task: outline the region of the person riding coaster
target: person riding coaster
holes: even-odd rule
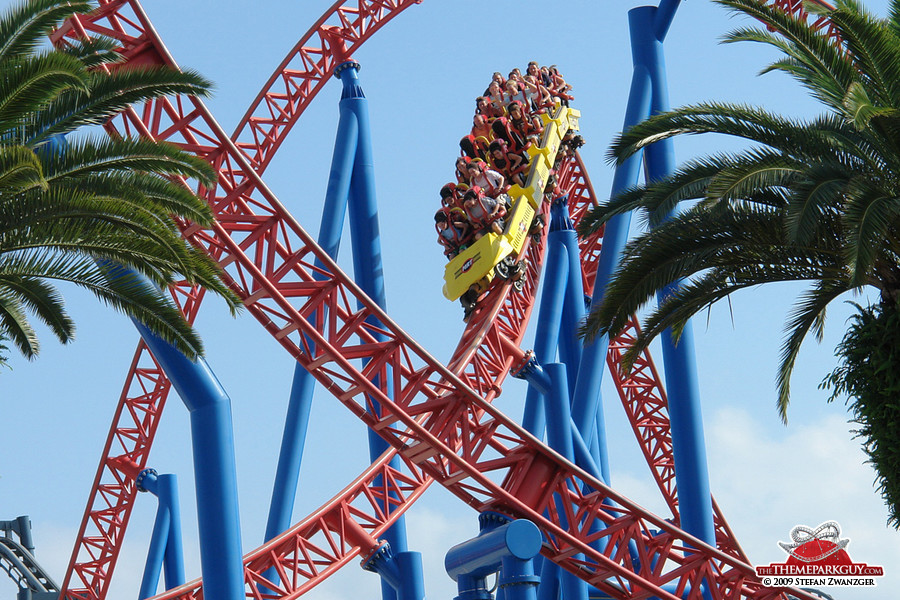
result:
[[[476,241],[489,230],[502,236],[504,224],[503,219],[507,213],[506,204],[510,202],[506,193],[497,198],[486,195],[478,186],[474,186],[464,194],[464,209],[469,221],[474,228]]]
[[[474,159],[467,163],[466,167],[468,176],[468,183],[470,188],[479,187],[488,196],[494,198],[507,191],[509,187],[506,183],[503,175],[495,170],[488,168],[486,163],[482,160],[478,159]]]
[[[493,134],[495,140],[500,139],[504,140],[512,151],[518,153],[525,152],[531,145],[531,141],[522,136],[518,131],[514,129],[510,121],[507,117],[497,117],[491,123],[491,127]]]
[[[473,230],[464,211],[456,207],[446,207],[437,211],[434,216],[435,226],[438,236],[438,241],[444,248],[445,256],[451,259],[467,247],[473,236]]]
[[[508,104],[507,108],[509,125],[512,131],[518,134],[519,137],[525,140],[534,141],[540,138],[543,131],[543,127],[539,123],[537,118],[527,113],[525,106],[521,101],[513,101]]]
[[[473,134],[469,134],[460,139],[459,145],[463,153],[471,159],[477,159],[486,160],[488,152],[489,142],[487,137],[479,136]]]
[[[454,208],[452,207],[462,208],[463,196],[467,188],[462,184],[458,185],[452,182],[449,182],[441,188],[440,192],[441,206],[448,208]]]
[[[524,187],[527,176],[530,166],[530,160],[527,153],[519,153],[511,152],[503,139],[496,139],[489,144],[488,160],[495,170],[501,173],[513,184]]]

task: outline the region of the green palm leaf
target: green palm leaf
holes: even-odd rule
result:
[[[31,1],[10,6],[0,17],[0,62],[16,57],[31,55],[46,42],[47,35],[63,21],[71,15],[80,12],[87,12],[90,8],[89,2],[77,0],[29,0]]]
[[[189,187],[214,185],[216,173],[208,163],[171,145],[143,139],[99,139],[81,134],[81,127],[102,124],[130,105],[172,95],[207,95],[212,85],[195,72],[156,67],[123,67],[113,39],[70,40],[64,49],[45,50],[46,36],[72,13],[90,10],[89,3],[60,0],[31,0],[15,5],[0,16],[0,68],[5,73],[0,84],[0,337],[29,359],[37,355],[40,347],[29,317],[37,318],[62,342],[73,340],[74,326],[52,281],[67,281],[90,291],[101,301],[147,325],[152,331],[193,358],[203,351],[201,341],[163,290],[177,280],[201,286],[223,297],[234,312],[242,305],[223,279],[221,270],[204,252],[185,243],[180,228],[192,222],[206,227],[213,223],[213,212]],[[7,364],[5,344],[0,349],[0,363]]]

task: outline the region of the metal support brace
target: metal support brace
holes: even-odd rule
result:
[[[421,553],[410,551],[401,552],[395,555],[392,551],[389,543],[385,542],[362,563],[363,569],[379,574],[384,582],[391,586],[397,593],[398,600],[425,600],[423,565]]]

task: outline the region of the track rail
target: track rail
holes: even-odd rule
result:
[[[10,537],[0,535],[0,569],[6,572],[19,588],[21,595],[27,590],[33,593],[38,592],[59,592],[56,584],[35,559],[33,555],[27,549]]]
[[[340,401],[399,450],[410,472],[405,475],[379,461],[326,507],[246,557],[248,597],[261,597],[261,586],[275,590],[278,598],[294,598],[361,551],[369,550],[379,534],[423,490],[432,476],[473,507],[498,509],[539,522],[550,542],[545,555],[604,590],[626,597],[670,596],[658,587],[668,582],[697,591],[701,577],[709,584],[713,597],[776,597],[778,592],[761,588],[744,560],[704,545],[661,518],[648,513],[574,468],[490,406],[511,364],[531,310],[543,240],[527,250],[536,255],[522,295],[498,287],[470,323],[448,369],[433,359],[363,295],[280,205],[258,176],[311,97],[292,98],[279,88],[317,93],[329,75],[310,58],[301,58],[315,82],[304,88],[294,74],[273,77],[234,135],[237,142],[226,136],[198,100],[186,98],[162,100],[129,111],[115,123],[124,134],[141,134],[172,141],[206,158],[221,171],[217,186],[203,192],[216,212],[218,223],[208,232],[187,225],[184,235],[219,261],[252,314]],[[168,385],[149,353],[139,348],[98,476],[71,569],[84,588],[64,587],[69,598],[103,598],[133,498],[133,473],[144,465]],[[95,14],[72,22],[59,36],[94,31],[117,37],[133,61],[173,63],[136,2],[104,2]],[[343,10],[340,2],[331,7],[341,26],[327,24],[327,15],[317,23],[322,45],[314,54],[329,70],[378,28],[365,22],[382,24],[412,3],[359,2],[355,10]],[[176,300],[192,318],[202,295],[193,289],[176,289]],[[590,525],[598,520],[605,523],[601,536],[608,538],[607,553],[593,551]],[[579,162],[571,164],[573,190],[581,186],[588,201],[590,185]],[[162,596],[192,598],[203,592],[197,581]],[[640,375],[646,389],[661,389],[651,363]],[[656,566],[639,573],[624,550],[629,544],[637,548],[641,564]],[[397,398],[391,401],[377,383],[392,373]],[[588,266],[596,256],[600,240],[582,242]],[[652,409],[656,424],[641,431],[666,429],[667,417],[658,409]],[[261,573],[275,565],[282,585],[266,581]],[[384,406],[380,419],[366,413],[366,407],[375,400]],[[664,493],[674,497],[674,485],[661,468]],[[558,519],[557,506],[575,527],[568,532]],[[374,330],[366,317],[375,316],[385,327]],[[644,437],[665,450],[665,439]],[[386,482],[379,489],[372,484],[378,474]],[[620,391],[634,380],[621,376]],[[594,269],[585,268],[588,282]],[[546,510],[557,519],[540,516]]]

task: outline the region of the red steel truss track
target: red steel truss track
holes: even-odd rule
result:
[[[806,9],[804,5],[804,0],[768,0],[762,3],[767,4],[779,9],[800,19],[812,19],[812,22],[816,29],[824,29],[830,38],[837,40],[838,37],[830,21],[826,18],[821,16],[813,18]],[[807,0],[826,9],[831,9],[834,7],[823,0]]]
[[[245,558],[247,597],[261,597],[263,585],[281,598],[295,598],[360,552],[372,551],[380,534],[435,479],[475,508],[499,510],[537,522],[550,540],[545,555],[607,592],[628,598],[652,595],[674,599],[659,586],[670,583],[698,594],[700,580],[706,582],[713,597],[775,598],[779,592],[760,587],[717,511],[717,537],[720,549],[709,548],[660,517],[648,513],[559,458],[490,405],[515,359],[533,302],[544,239],[528,248],[531,267],[523,293],[511,294],[508,287],[496,287],[469,324],[449,367],[441,366],[371,303],[298,225],[261,181],[260,176],[283,138],[335,68],[382,25],[414,2],[337,2],[302,39],[269,82],[230,139],[197,99],[185,98],[162,100],[131,110],[115,123],[122,133],[146,135],[171,141],[206,158],[220,170],[216,187],[203,191],[219,220],[210,231],[187,226],[184,235],[218,260],[250,311],[337,398],[399,451],[407,470],[399,473],[382,457],[329,504]],[[120,402],[64,586],[67,598],[104,598],[134,497],[133,475],[144,466],[170,383],[140,344]],[[609,359],[615,383],[665,499],[678,518],[665,399],[655,370],[647,355],[627,377],[616,366],[627,336],[611,343]],[[70,23],[58,36],[100,33],[119,39],[130,61],[174,64],[135,0],[102,2],[99,11]],[[571,213],[576,223],[594,199],[581,161],[569,161],[559,179],[572,190]],[[591,289],[600,239],[581,242],[586,289]],[[192,320],[203,293],[177,287],[173,295]],[[203,591],[197,580],[162,597],[195,597]],[[386,382],[391,372],[396,398],[391,401],[375,381]],[[375,400],[384,406],[380,419],[366,413],[366,405]],[[282,584],[265,581],[262,573],[274,566]],[[591,548],[600,536],[608,540],[605,554]],[[365,321],[372,314],[385,326],[376,332]],[[637,548],[641,571],[633,563],[627,548]],[[601,534],[590,534],[593,522],[603,521]],[[572,528],[563,528],[558,507]],[[386,342],[377,342],[376,333],[388,336]]]

